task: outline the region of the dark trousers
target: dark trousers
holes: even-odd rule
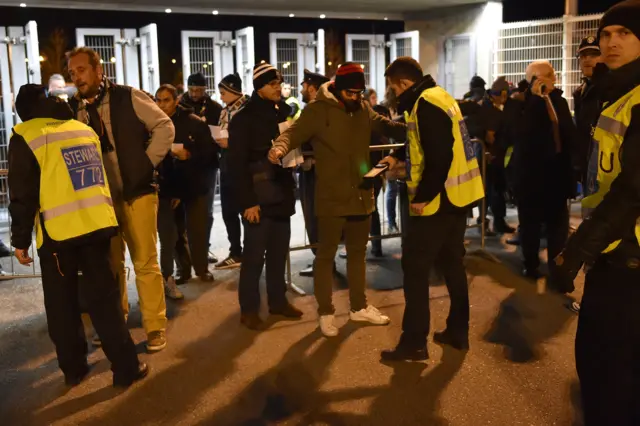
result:
[[[218,169],[211,169],[211,188],[206,196],[207,214],[206,229],[207,253],[210,246],[211,233],[214,221],[214,212],[215,194]]]
[[[548,197],[531,197],[523,196],[518,198],[518,213],[520,225],[520,236],[525,268],[529,270],[535,270],[539,268],[540,264],[539,254],[542,225],[546,225],[550,278],[554,278],[554,271],[555,263],[551,261],[560,254],[567,240],[569,231],[569,212],[566,198],[551,193]]]
[[[615,425],[620,426],[632,426],[640,425],[640,309],[640,269],[630,269],[624,266],[613,266],[601,258],[587,274],[581,307],[576,340],[576,364],[580,383],[585,421],[585,426]]]
[[[170,198],[161,198],[159,202],[158,217],[158,231],[160,239],[160,261],[162,274],[165,279],[173,275],[174,271],[174,249],[182,275],[187,277],[191,270],[191,263],[198,276],[204,275],[208,270],[208,253],[207,224],[208,195],[181,201],[176,209],[172,209]],[[185,233],[188,250],[185,245]]]
[[[451,301],[450,311],[447,320],[447,331],[464,336],[468,335],[469,311],[469,300],[467,280],[463,259],[465,254],[464,239],[466,227],[466,212],[455,212],[421,217],[411,216],[408,221],[408,227],[404,237],[402,261],[404,276],[404,293],[406,303],[403,320],[403,334],[400,343],[413,347],[424,347],[430,330],[429,279],[431,271],[436,263],[444,276]]]
[[[232,187],[229,181],[230,178],[226,172],[221,172],[221,180],[220,193],[223,219],[227,232],[228,239],[230,244],[230,256],[235,257],[242,257],[241,230],[241,221],[240,208],[237,206]]]
[[[308,238],[310,244],[318,244],[318,220],[315,211],[315,186],[316,178],[314,169],[307,171],[303,171],[299,173],[299,183],[300,197],[305,221],[305,225]],[[311,248],[313,253],[315,256],[317,252],[317,248]]]
[[[111,368],[114,373],[124,377],[133,377],[137,372],[139,363],[135,347],[125,323],[121,302],[119,287],[110,264],[110,239],[72,248],[67,248],[55,251],[45,244],[38,252],[40,256],[44,298],[49,334],[55,346],[59,365],[65,376],[76,377],[86,371],[88,350],[81,316],[80,299],[91,319],[94,327],[101,339],[105,355],[111,363]],[[83,275],[82,283],[78,279],[79,270]]]
[[[398,181],[398,195],[400,215],[400,225],[403,236],[406,235],[410,214],[410,210],[408,196],[408,191],[406,183]]]
[[[486,199],[494,218],[494,226],[496,222],[504,222],[506,215],[506,201],[505,197],[506,187],[506,180],[504,167],[496,164],[487,164],[486,185]]]
[[[365,258],[370,226],[370,216],[357,216],[339,217],[323,216],[318,218],[319,244],[314,271],[314,285],[315,295],[318,305],[318,315],[331,315],[335,312],[332,301],[334,261],[338,245],[344,233],[347,256],[347,275],[351,308],[354,312],[366,308],[367,304],[365,292],[366,280]]]
[[[285,280],[285,268],[290,239],[291,229],[289,218],[277,218],[261,217],[259,224],[252,224],[243,219],[244,233],[244,250],[239,282],[239,300],[242,313],[255,313],[259,311],[260,305],[260,298],[259,283],[263,268],[266,263],[266,281],[269,307],[273,310],[281,308],[287,303],[286,294],[287,288]]]
[[[380,216],[378,208],[378,198],[382,188],[382,182],[379,178],[374,181],[374,210],[371,216],[370,233],[371,236],[381,236],[381,223]],[[381,252],[382,248],[382,240],[376,239],[371,242],[373,251]]]

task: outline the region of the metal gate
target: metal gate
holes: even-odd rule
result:
[[[155,93],[160,84],[157,33],[156,24],[151,24],[139,29],[140,37],[135,29],[95,29],[82,28],[76,29],[76,41],[78,46],[84,46],[92,48],[100,55],[103,68],[106,77],[115,83],[129,86],[144,90],[150,93]]]
[[[217,85],[223,77],[234,71],[233,48],[236,44],[232,37],[232,32],[182,31],[183,76],[185,88],[188,86],[187,82],[189,75],[196,73],[202,73],[205,77],[207,84],[207,92],[211,97],[220,100],[217,91]]]
[[[445,87],[448,92],[457,99],[462,99],[468,89],[470,80],[476,73],[476,63],[475,38],[471,35],[466,34],[446,38],[444,42],[444,51]]]
[[[312,71],[319,72],[324,74],[325,51],[324,40],[324,30],[318,30],[318,41],[312,33],[301,34],[285,33],[270,33],[270,61],[281,73],[285,82],[291,84],[292,88],[292,96],[296,96],[300,98],[300,84],[304,77],[304,69],[308,69]]]
[[[508,81],[515,83],[525,78],[526,67],[534,60],[549,60],[556,70],[559,87],[564,91],[564,95],[568,100],[573,110],[572,92],[581,84],[581,74],[578,61],[576,57],[576,52],[581,39],[590,35],[596,35],[601,15],[588,15],[576,17],[571,16],[555,19],[504,24],[500,29],[493,56],[493,79],[502,76],[506,76]]]

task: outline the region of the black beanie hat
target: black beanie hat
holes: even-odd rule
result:
[[[600,26],[598,32],[598,40],[603,29],[608,26],[617,25],[623,26],[633,32],[636,37],[640,39],[640,0],[625,0],[613,6],[605,13],[600,22]]]
[[[242,95],[242,80],[237,72],[226,76],[219,83],[218,87],[237,95]]]
[[[348,62],[343,64],[338,68],[335,79],[335,87],[339,90],[365,90],[366,87],[364,71],[361,65],[353,62]]]
[[[275,67],[270,64],[266,63],[262,63],[254,66],[253,73],[253,85],[255,90],[259,90],[266,85],[275,80],[281,80],[280,74]]]
[[[190,87],[206,87],[207,85],[205,76],[201,73],[196,73],[189,76],[187,81],[187,85]]]
[[[15,103],[16,111],[21,120],[24,122],[36,117],[38,111],[42,109],[42,104],[47,98],[47,87],[43,85],[27,84],[20,87]]]
[[[476,75],[477,76],[472,77],[471,81],[470,82],[470,89],[481,88],[481,89],[485,89],[486,84],[485,80],[481,77]]]

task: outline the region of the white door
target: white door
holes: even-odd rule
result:
[[[25,37],[26,53],[28,61],[28,77],[29,83],[36,84],[41,84],[41,73],[40,60],[39,45],[37,25],[35,21],[30,21],[25,27]]]
[[[80,28],[76,30],[76,41],[78,46],[85,46],[93,49],[100,55],[104,72],[107,78],[113,82],[119,84],[125,84],[125,76],[123,62],[123,53],[122,49],[118,43],[122,38],[122,34],[120,29],[92,29]]]
[[[159,64],[159,59],[157,35],[157,28],[156,24],[151,24],[140,29],[140,66],[142,82],[142,89],[154,95],[160,85]]]
[[[317,44],[314,39],[314,34],[270,33],[270,61],[281,73],[285,82],[291,84],[292,88],[292,96],[296,96],[300,98],[300,84],[304,77],[304,69],[316,70],[316,48]]]
[[[244,93],[252,93],[253,70],[255,63],[254,32],[253,27],[248,27],[235,32],[236,39],[236,71],[240,76],[242,80],[242,86]]]
[[[469,82],[476,72],[475,53],[473,37],[469,35],[458,35],[446,39],[444,43],[445,71],[445,88],[455,99],[462,99],[468,90]]]
[[[361,64],[364,70],[366,83],[367,87],[373,87],[379,94],[380,100],[384,96],[385,84],[384,74],[386,66],[385,47],[385,39],[384,35],[370,35],[346,34],[346,60],[350,62],[355,62]]]
[[[214,98],[218,100],[217,89],[217,85],[224,76],[233,72],[234,67],[233,62],[233,45],[231,32],[182,31],[182,41],[183,75],[185,89],[188,85],[187,82],[189,75],[199,72],[203,74],[207,83],[207,93]]]
[[[315,72],[322,74],[320,75],[325,75],[326,70],[325,66],[326,62],[325,41],[325,29],[319,29],[317,34],[316,51],[317,58],[317,62],[315,66]]]
[[[406,56],[412,57],[417,61],[419,61],[419,31],[413,31],[404,33],[392,34],[390,37],[391,44],[390,59],[392,62],[399,57]]]
[[[13,89],[10,76],[9,55],[9,50],[12,46],[8,44],[0,44],[0,148],[4,155],[7,149],[11,133],[11,130],[14,125],[13,102]],[[6,27],[0,27],[0,39],[4,39],[9,36]],[[0,168],[7,169],[6,154],[0,159]]]

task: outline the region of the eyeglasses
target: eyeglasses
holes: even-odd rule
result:
[[[364,92],[364,90],[354,90],[348,89],[350,90],[346,90],[347,93],[353,96],[362,96],[362,95]]]

